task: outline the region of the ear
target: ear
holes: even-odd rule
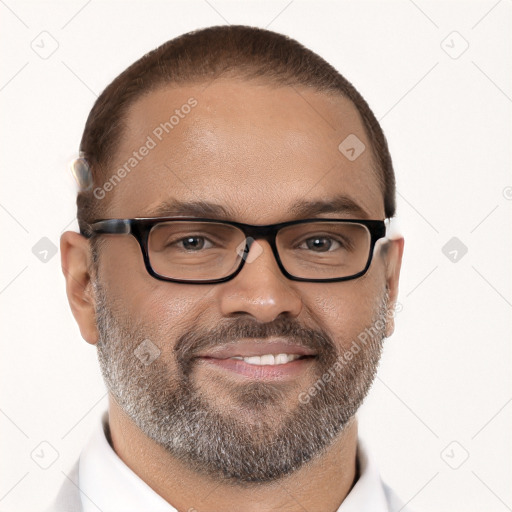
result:
[[[61,260],[62,270],[66,280],[66,290],[70,306],[74,317],[79,327],[81,334],[85,341],[91,344],[96,344],[98,337],[98,332],[95,319],[95,305],[92,286],[92,277],[90,273],[92,258],[89,242],[85,237],[75,232],[68,231],[62,234],[60,241]]]
[[[398,297],[400,272],[404,246],[404,239],[402,236],[386,240],[387,247],[384,252],[386,275],[386,283],[389,294],[388,312],[386,330],[386,337],[390,336],[394,333],[395,324],[394,320],[397,297]]]

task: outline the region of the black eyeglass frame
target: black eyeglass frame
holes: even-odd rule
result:
[[[306,282],[339,282],[355,279],[365,274],[369,268],[372,260],[376,242],[386,236],[385,220],[335,219],[324,218],[304,219],[268,225],[254,225],[230,221],[206,218],[190,217],[151,217],[149,218],[115,219],[100,220],[90,224],[91,233],[87,234],[83,232],[81,234],[87,238],[103,234],[131,234],[137,241],[141,249],[146,270],[151,276],[159,280],[188,284],[214,284],[228,281],[236,277],[243,267],[253,242],[258,239],[265,239],[271,247],[277,263],[282,273],[290,280]],[[210,280],[190,280],[170,278],[157,273],[152,267],[149,259],[148,242],[150,232],[153,227],[160,223],[174,221],[188,221],[226,224],[238,228],[244,233],[246,245],[238,267],[233,273],[222,278]],[[364,225],[368,229],[371,238],[369,254],[364,269],[353,275],[339,278],[313,279],[302,278],[294,276],[285,269],[281,261],[276,244],[276,237],[280,229],[291,225],[313,223],[320,221],[351,223]]]

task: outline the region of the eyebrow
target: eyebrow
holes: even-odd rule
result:
[[[230,220],[236,218],[237,213],[228,206],[223,205],[206,201],[184,201],[176,199],[171,199],[161,203],[147,213],[146,217],[183,216],[200,217]],[[295,218],[309,218],[328,213],[335,213],[341,215],[352,215],[361,219],[368,219],[369,217],[366,211],[356,202],[348,196],[344,195],[338,195],[333,197],[324,199],[317,199],[309,201],[301,200],[297,201],[290,206],[287,211]]]

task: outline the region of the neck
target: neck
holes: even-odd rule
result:
[[[357,424],[354,418],[340,435],[326,451],[295,472],[275,482],[241,486],[220,481],[197,474],[176,459],[163,448],[145,436],[117,405],[114,400],[110,399],[109,412],[109,422],[111,441],[114,450],[126,465],[157,493],[180,512],[192,510],[200,511],[219,512],[282,510],[289,512],[317,512],[336,511],[347,495],[355,482],[356,476]]]

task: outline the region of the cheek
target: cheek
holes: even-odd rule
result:
[[[197,324],[196,320],[199,297],[195,297],[193,293],[188,289],[184,290],[181,285],[168,283],[169,288],[165,287],[160,287],[148,293],[144,302],[138,306],[136,313],[144,324],[153,330],[159,332],[163,335],[170,335],[174,338],[182,334],[185,330],[190,328]]]
[[[374,319],[384,291],[383,287],[368,274],[356,280],[338,283],[324,284],[322,288],[318,289],[312,302],[312,313],[318,326],[325,330],[338,345],[349,346],[352,340],[357,338],[358,334],[370,325]]]

